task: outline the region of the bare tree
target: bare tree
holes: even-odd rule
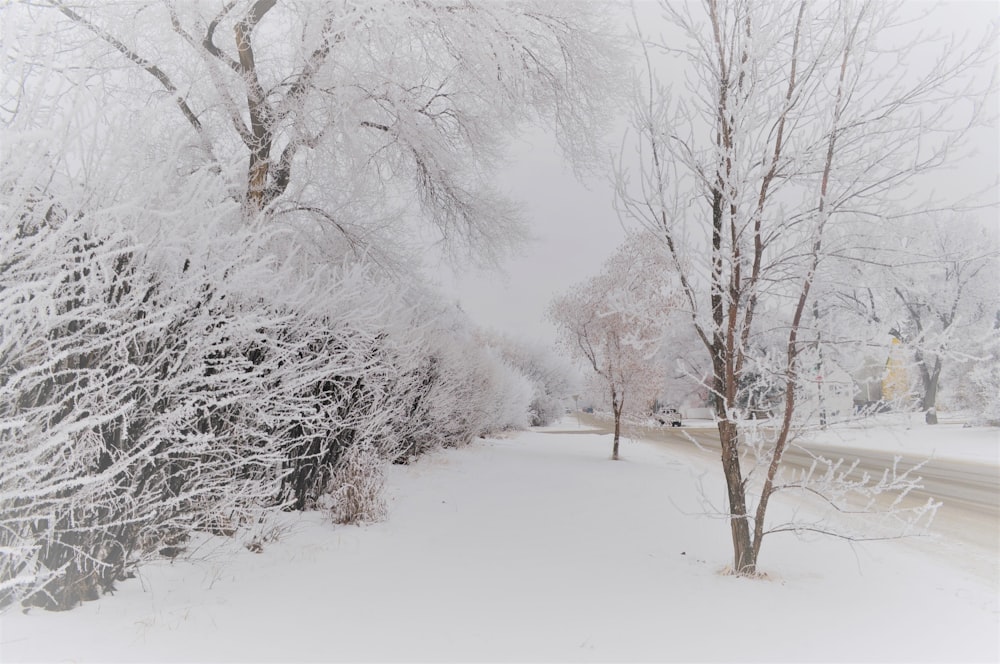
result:
[[[962,50],[911,37],[894,50],[885,42],[899,38],[893,8],[881,3],[703,1],[699,3],[661,3],[670,30],[659,43],[646,39],[636,22],[646,60],[646,73],[635,94],[633,122],[640,164],[635,177],[624,155],[617,168],[617,204],[622,216],[658,233],[680,278],[690,323],[712,362],[711,383],[719,429],[733,547],[733,568],[736,574],[754,574],[767,525],[765,519],[770,498],[795,483],[782,483],[779,471],[783,452],[794,439],[798,385],[806,378],[802,352],[817,340],[808,333],[816,276],[830,249],[826,243],[830,227],[847,222],[877,223],[900,212],[916,177],[948,162],[970,129],[984,121],[982,100],[995,83],[969,75],[989,59],[989,37],[977,48]],[[748,450],[741,430],[747,391],[758,389],[762,380],[781,394],[781,412],[770,443],[757,456],[765,473],[754,488],[740,458]],[[686,82],[671,87],[657,77],[658,57],[684,64]],[[928,66],[917,68],[914,51],[926,45],[935,50]],[[755,505],[747,499],[750,490],[759,490]]]
[[[566,294],[553,300],[549,314],[559,329],[564,344],[572,354],[584,360],[597,378],[607,398],[614,420],[612,459],[618,460],[622,415],[628,412],[642,412],[650,407],[662,385],[665,367],[656,361],[662,338],[662,325],[675,294],[674,284],[657,248],[657,241],[644,232],[632,237],[606,262],[602,273],[574,287]]]

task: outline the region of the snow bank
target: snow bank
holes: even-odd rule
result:
[[[703,516],[702,497],[722,501],[723,489],[715,474],[697,475],[678,453],[641,442],[624,442],[623,461],[611,463],[609,435],[534,432],[433,454],[410,465],[390,469],[390,520],[369,527],[334,526],[317,513],[284,516],[288,530],[282,540],[255,554],[218,539],[208,539],[192,558],[143,567],[142,578],[122,584],[116,594],[65,613],[8,611],[0,622],[0,661],[191,661],[556,660],[993,661],[1000,657],[997,591],[940,558],[931,559],[891,541],[849,546],[837,540],[765,539],[761,562],[768,580],[746,580],[719,574],[731,555],[726,523]]]
[[[820,444],[849,448],[885,451],[904,455],[951,459],[991,464],[1000,466],[1000,429],[993,427],[971,427],[958,420],[941,419],[941,423],[927,426],[921,413],[881,415],[876,417],[833,425],[825,431],[817,430],[808,432],[806,439]]]

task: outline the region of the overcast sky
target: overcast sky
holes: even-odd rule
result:
[[[518,254],[504,263],[502,272],[469,268],[456,271],[445,268],[441,271],[442,287],[479,325],[520,336],[551,341],[555,339],[555,329],[545,320],[545,310],[553,296],[596,273],[625,236],[613,208],[612,188],[607,180],[594,178],[585,184],[576,178],[549,136],[537,131],[524,136],[511,147],[517,158],[500,176],[500,185],[522,203],[524,215],[534,236]]]
[[[625,236],[613,206],[613,191],[607,179],[595,178],[583,184],[578,180],[556,148],[554,140],[543,131],[529,131],[511,144],[512,163],[500,175],[500,185],[524,205],[524,214],[536,238],[504,264],[504,273],[471,269],[453,270],[441,267],[439,275],[444,292],[455,301],[481,326],[527,338],[554,341],[555,329],[544,317],[551,298],[599,271],[602,264]],[[993,185],[996,202],[998,164],[1000,160],[1000,135],[995,124],[991,131],[980,132],[975,142],[976,156],[939,176],[943,186],[964,186],[975,180],[979,187]],[[934,25],[951,26],[958,34],[981,35],[988,20],[1000,20],[1000,0],[965,0],[948,2],[935,10]],[[655,15],[655,3],[640,3],[640,16],[652,19]],[[985,220],[1000,229],[996,208],[983,214]],[[929,2],[910,0],[907,9],[928,8]],[[612,146],[621,140],[620,133],[608,136]]]

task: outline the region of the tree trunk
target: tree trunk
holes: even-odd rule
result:
[[[930,366],[926,357],[921,354],[917,358],[923,389],[923,395],[921,401],[921,410],[927,414],[926,420],[928,424],[937,424],[936,409],[936,397],[941,369],[942,361],[939,355],[935,358],[933,366]]]
[[[243,19],[234,26],[234,32],[239,61],[239,67],[245,81],[247,97],[247,107],[250,123],[250,139],[245,141],[250,152],[245,199],[245,205],[247,216],[253,216],[262,211],[266,204],[265,192],[267,188],[273,139],[272,112],[268,105],[266,93],[259,80],[251,38],[253,31],[264,15],[275,6],[276,0],[257,0]]]
[[[753,575],[756,570],[756,562],[747,513],[745,492],[739,456],[737,423],[723,417],[720,412],[720,420],[718,424],[722,449],[722,463],[727,484],[731,533],[733,542],[733,572],[739,575]]]
[[[620,399],[617,391],[613,384],[611,387],[611,399],[612,411],[614,419],[614,434],[612,460],[619,460],[619,455],[620,425],[623,408],[623,399]]]
[[[613,448],[612,459],[617,461],[619,458],[620,425],[621,413],[620,409],[614,409],[614,421],[615,419]]]

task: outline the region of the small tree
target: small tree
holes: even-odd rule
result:
[[[655,360],[661,343],[663,319],[672,307],[674,286],[664,265],[659,243],[648,234],[642,233],[629,238],[605,264],[603,272],[582,283],[552,302],[549,315],[558,327],[563,343],[572,354],[584,360],[602,386],[614,419],[614,431],[612,459],[618,460],[622,415],[628,412],[640,412],[650,406],[663,382],[664,367]]]

